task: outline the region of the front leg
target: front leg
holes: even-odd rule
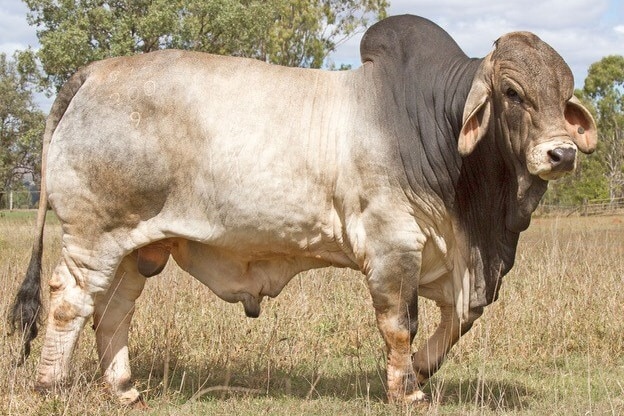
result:
[[[476,308],[470,311],[466,320],[462,321],[458,317],[455,306],[451,304],[438,303],[441,313],[440,322],[435,332],[431,336],[418,350],[413,356],[413,364],[418,383],[423,383],[431,377],[440,367],[446,356],[455,343],[469,330],[476,319],[481,316],[484,308]]]
[[[421,390],[412,364],[411,353],[411,343],[416,334],[418,327],[418,297],[417,288],[421,259],[421,251],[414,251],[413,248],[404,252],[400,250],[375,260],[368,275],[368,284],[376,314],[377,323],[386,345],[387,351],[387,367],[388,401],[396,403],[410,403],[426,400],[425,394]]]

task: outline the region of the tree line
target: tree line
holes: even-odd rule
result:
[[[108,57],[141,53],[167,48],[175,48],[254,58],[280,65],[319,68],[324,65],[334,69],[332,64],[327,65],[326,58],[339,44],[379,19],[385,17],[388,0],[86,0],[63,1],[45,0],[24,0],[29,10],[27,17],[29,24],[36,26],[40,49],[19,51],[10,57],[0,53],[0,185],[6,189],[21,189],[25,174],[39,181],[41,140],[45,116],[34,103],[33,93],[53,95],[76,70],[90,62]],[[594,114],[599,130],[598,150],[592,155],[582,158],[574,174],[552,183],[545,199],[546,203],[572,205],[595,199],[616,199],[624,195],[624,56],[607,56],[590,66],[583,89],[574,92]]]
[[[598,148],[594,154],[581,158],[574,174],[551,183],[544,200],[547,204],[575,205],[594,200],[613,201],[624,197],[624,58],[619,54],[605,57],[591,65],[582,90],[575,91],[576,95],[581,99],[594,116],[598,129]]]

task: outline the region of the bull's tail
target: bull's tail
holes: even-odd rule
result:
[[[41,299],[41,277],[44,229],[48,200],[46,189],[46,168],[47,152],[53,133],[74,96],[87,78],[89,72],[89,66],[72,76],[59,92],[47,119],[42,146],[42,161],[40,198],[36,224],[36,230],[31,257],[25,278],[20,287],[8,316],[9,322],[12,332],[19,329],[23,334],[23,349],[20,360],[21,364],[30,354],[32,340],[37,337],[42,304]]]

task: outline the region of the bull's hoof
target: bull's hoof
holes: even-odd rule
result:
[[[52,390],[50,386],[46,384],[36,382],[34,386],[33,385],[33,390],[37,393],[41,395],[47,395]]]
[[[144,410],[149,408],[149,407],[139,392],[134,388],[132,387],[122,392],[118,390],[115,394],[122,405],[135,409]]]
[[[407,404],[423,404],[421,403],[427,404],[429,403],[429,399],[427,395],[423,392],[420,390],[416,390],[416,391],[404,397],[404,402]]]
[[[429,405],[429,399],[427,395],[423,392],[418,389],[413,392],[409,394],[393,395],[389,394],[388,399],[389,403],[395,404],[410,405]]]
[[[150,408],[140,394],[139,395],[132,403],[128,404],[129,407],[135,410],[147,410]]]
[[[67,387],[67,382],[63,380],[54,383],[43,381],[36,381],[32,389],[37,393],[44,396],[53,393],[61,391],[65,387]]]

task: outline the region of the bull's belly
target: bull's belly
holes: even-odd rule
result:
[[[168,238],[139,248],[137,257],[139,272],[153,275],[160,272],[171,255],[179,266],[207,286],[218,296],[228,302],[242,302],[248,315],[257,316],[262,298],[266,296],[273,297],[277,296],[288,282],[297,274],[303,271],[330,266],[355,268],[357,267],[346,255],[339,252],[333,246],[327,246],[325,250],[306,251],[290,250],[270,251],[271,243],[262,246],[243,244],[236,246],[220,246],[198,242],[183,238]]]

